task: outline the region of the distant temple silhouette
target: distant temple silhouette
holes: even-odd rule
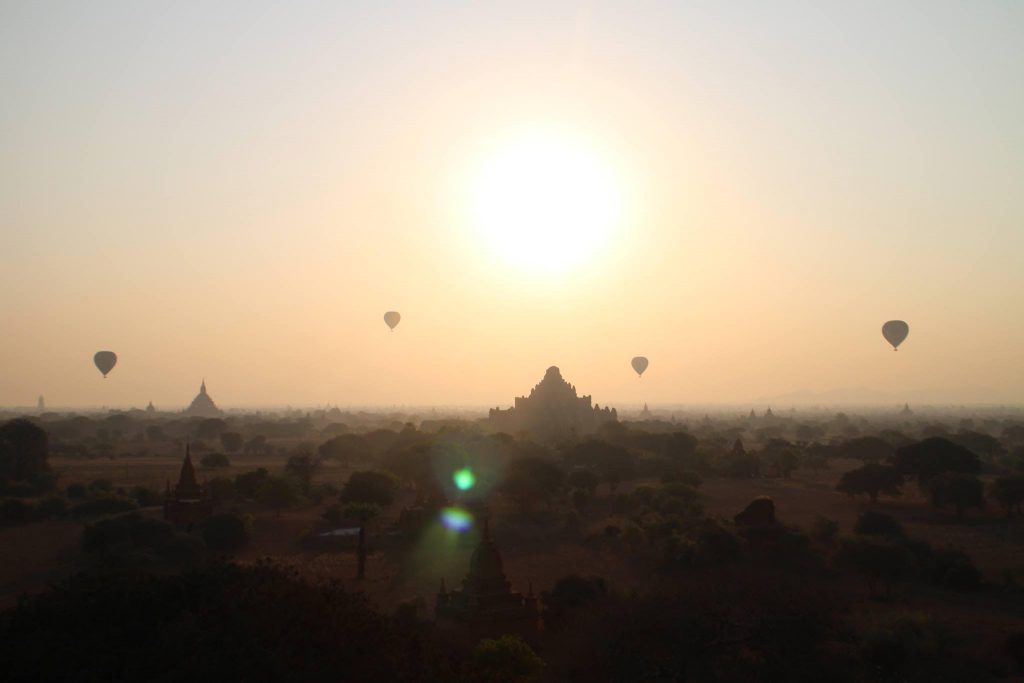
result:
[[[201,417],[219,417],[224,413],[216,405],[207,392],[205,384],[205,380],[203,380],[199,392],[185,411],[186,415]]]
[[[198,483],[190,454],[190,446],[186,443],[186,453],[181,469],[178,483],[172,491],[168,480],[166,485],[164,505],[164,519],[178,527],[188,528],[212,514],[212,502],[209,498],[206,489]]]
[[[900,414],[905,416],[914,415],[913,411],[909,408],[909,403],[905,403],[904,407],[900,413]]]
[[[37,402],[37,411],[40,415],[45,412],[45,403],[44,396],[40,395]]]
[[[471,556],[469,572],[463,581],[461,590],[447,590],[443,577],[437,598],[436,614],[439,619],[450,621],[469,628],[477,635],[513,633],[528,636],[537,631],[539,613],[537,601],[532,592],[532,584],[526,596],[511,590],[511,585],[504,572],[502,558],[490,534],[489,521],[485,516],[480,543]]]
[[[557,436],[572,432],[585,433],[595,431],[602,423],[618,421],[617,410],[592,405],[591,395],[579,397],[575,387],[563,379],[558,367],[553,366],[548,368],[542,380],[531,391],[528,397],[516,397],[514,407],[509,409],[494,408],[489,411],[489,423],[496,429],[510,433],[525,431],[542,436]]]

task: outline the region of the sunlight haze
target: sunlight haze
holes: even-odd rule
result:
[[[19,3],[0,4],[0,85],[6,94],[0,120],[0,405],[86,406],[184,408],[204,377],[219,406],[446,405],[507,407],[556,364],[568,381],[603,405],[748,403],[782,397],[781,405],[872,395],[882,403],[1021,403],[1024,379],[1024,3],[995,2],[649,3]],[[881,325],[904,319],[912,331],[897,353],[881,338]],[[91,361],[100,349],[116,350],[119,364],[105,381]],[[629,366],[638,354],[651,359],[642,379]],[[391,309],[403,316],[393,333],[381,319]]]

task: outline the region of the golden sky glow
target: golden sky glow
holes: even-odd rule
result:
[[[602,404],[746,402],[773,395],[857,388],[918,400],[1019,403],[1024,389],[1024,128],[1024,9],[1013,3],[831,3],[810,8],[771,3],[517,3],[508,5],[217,3],[217,8],[113,2],[97,6],[20,4],[0,9],[0,61],[5,104],[0,120],[0,405],[30,405],[43,393],[50,405],[185,406],[203,378],[222,405],[508,404],[557,363],[565,377]],[[910,322],[910,337],[896,354],[881,339],[880,324],[894,317]],[[105,382],[90,363],[96,349],[115,349],[121,361]],[[650,368],[639,381],[628,364],[636,354],[650,357]],[[404,316],[392,334],[381,319],[387,309]]]

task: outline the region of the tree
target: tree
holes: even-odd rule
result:
[[[878,494],[884,494],[894,496],[900,495],[903,483],[903,476],[894,467],[875,463],[868,463],[856,469],[844,473],[836,489],[852,497],[858,495],[868,495],[872,502],[877,502]]]
[[[543,606],[542,618],[546,627],[557,629],[571,624],[581,609],[594,602],[606,597],[608,593],[605,580],[599,577],[584,577],[577,575],[568,575],[557,580],[551,592],[542,592],[540,600]]]
[[[55,479],[48,464],[49,444],[46,432],[35,424],[26,419],[18,418],[9,421],[0,426],[0,491],[13,484],[23,484],[38,492],[45,490],[53,485]]]
[[[944,473],[931,478],[927,485],[927,490],[931,504],[939,509],[950,505],[954,506],[958,520],[962,520],[967,508],[983,509],[984,505],[982,482],[976,477],[968,474],[954,473]]]
[[[609,487],[609,491],[613,493],[618,484],[635,476],[635,458],[627,449],[604,441],[590,440],[573,446],[565,455],[565,463],[574,466],[583,466],[593,469]]]
[[[244,440],[241,434],[237,432],[230,431],[220,434],[220,442],[225,450],[230,453],[236,453],[244,446]]]
[[[482,639],[473,651],[473,666],[479,680],[489,683],[525,683],[536,680],[544,666],[543,662],[526,642],[516,635],[504,635],[496,639]]]
[[[260,469],[237,475],[235,479],[234,488],[238,495],[247,498],[255,498],[261,485],[269,475],[268,471],[264,468],[258,468]]]
[[[799,456],[794,446],[789,442],[783,439],[771,439],[759,454],[761,461],[774,469],[780,476],[788,478],[799,465]]]
[[[244,454],[249,455],[269,454],[271,451],[270,447],[267,441],[267,437],[263,435],[257,435],[246,441],[243,447]]]
[[[991,496],[1001,505],[1005,508],[1008,517],[1015,511],[1020,515],[1024,501],[1024,474],[1017,474],[999,477],[991,484]]]
[[[345,518],[357,521],[365,524],[371,521],[379,515],[380,511],[380,507],[371,503],[355,503],[349,503],[343,508],[342,513]]]
[[[906,476],[915,476],[922,487],[931,479],[941,474],[949,472],[967,474],[977,474],[980,470],[980,461],[978,456],[963,446],[952,442],[942,437],[932,437],[898,449],[892,459],[892,463],[898,472]]]
[[[224,454],[218,453],[212,453],[205,456],[201,459],[201,463],[202,467],[210,469],[217,468],[226,468],[231,466],[229,459]]]
[[[295,479],[304,493],[308,493],[313,476],[320,466],[321,462],[310,453],[301,453],[289,457],[285,469],[286,473]]]
[[[502,492],[518,502],[522,511],[526,512],[532,500],[537,499],[550,503],[551,498],[561,492],[566,475],[559,467],[539,457],[529,457],[513,461],[505,472],[500,488]]]
[[[275,511],[275,515],[279,517],[282,509],[295,505],[300,499],[298,488],[290,478],[276,476],[267,476],[260,485],[255,499],[262,505]]]
[[[353,472],[343,488],[339,500],[344,503],[354,502],[371,503],[385,507],[391,504],[394,498],[396,487],[394,478],[388,474],[370,470]]]

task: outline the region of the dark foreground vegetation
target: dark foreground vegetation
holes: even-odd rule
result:
[[[3,547],[5,556],[30,561],[33,537],[69,533],[69,573],[47,589],[36,588],[0,615],[0,680],[591,681],[979,681],[1024,679],[1024,544],[1020,524],[1024,489],[1024,423],[1017,416],[703,416],[609,424],[593,435],[544,441],[488,431],[480,422],[321,414],[203,419],[130,415],[22,417],[0,424],[0,530],[24,545]],[[478,536],[476,529],[451,546],[430,542],[443,507],[457,506],[489,519],[511,581],[539,597],[538,630],[532,635],[454,631],[436,618],[431,606],[441,577],[456,585]],[[215,511],[187,529],[162,520],[166,480],[175,478],[187,439]],[[364,525],[374,540],[367,581],[354,580],[353,546],[323,542],[322,531]],[[472,470],[474,485],[461,491],[452,473]],[[796,512],[804,498],[815,504]]]

